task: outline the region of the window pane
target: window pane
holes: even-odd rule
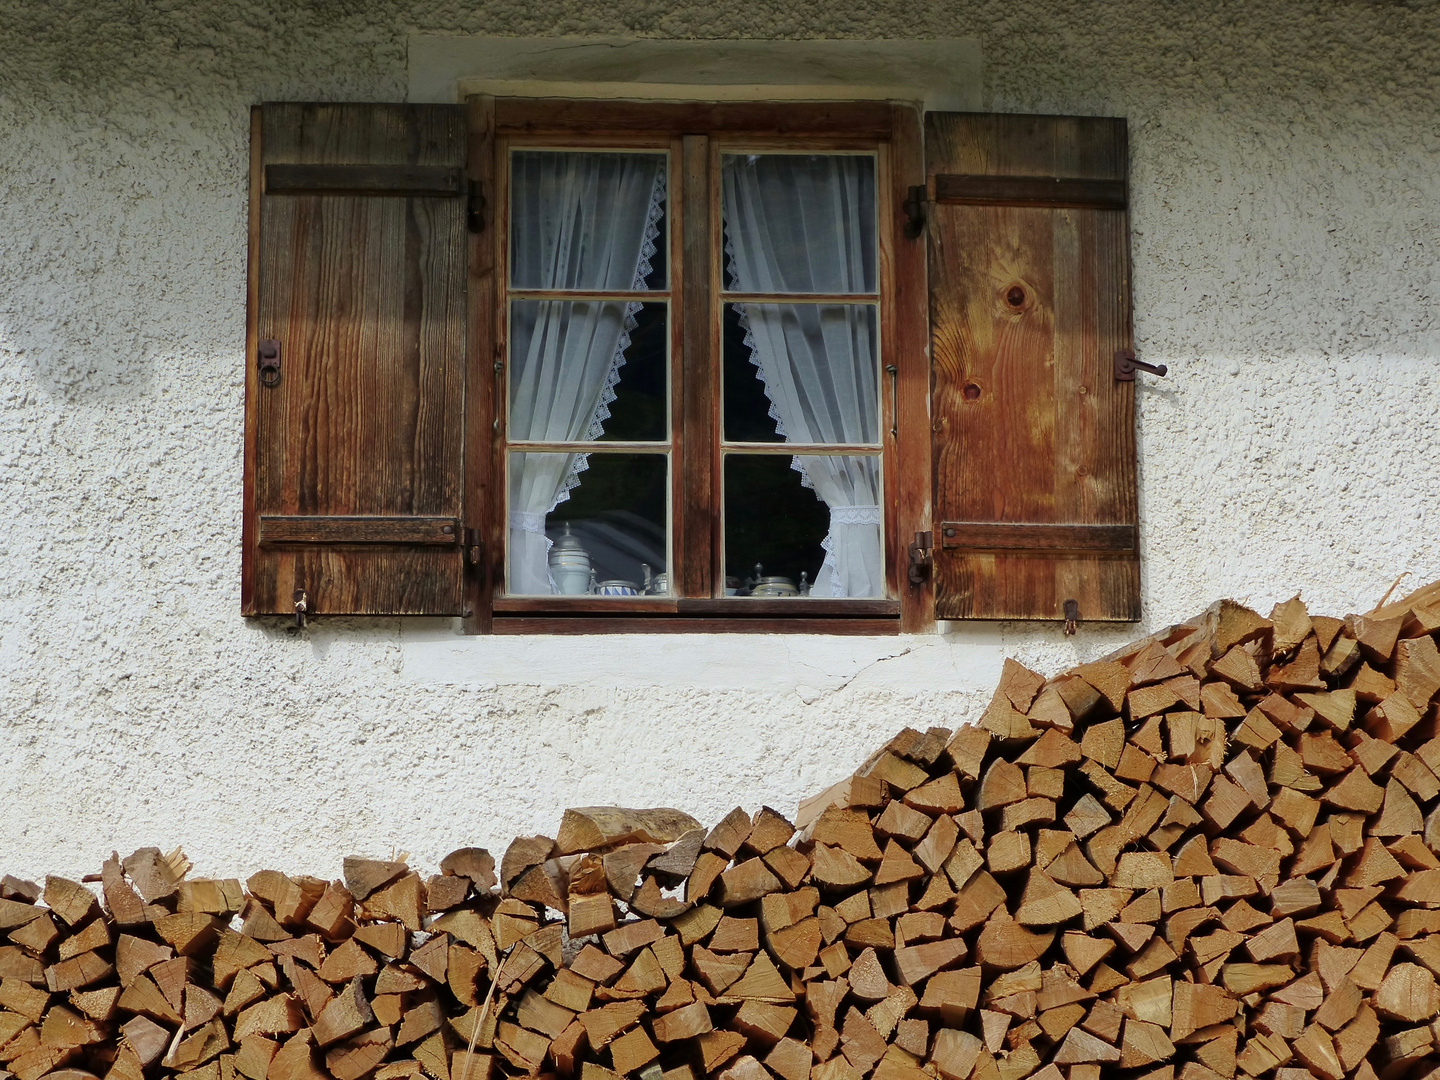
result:
[[[768,293],[870,293],[876,290],[875,159],[871,155],[727,154],[722,163],[722,209],[725,238],[725,287],[733,291]]]
[[[596,590],[602,595],[638,595],[648,587],[653,595],[667,592],[668,458],[663,454],[596,453],[580,454],[512,452],[509,458],[509,546],[507,554],[508,592],[512,595],[584,595]]]
[[[668,437],[668,307],[662,303],[515,300],[511,302],[510,341],[510,439],[518,441],[666,441]]]
[[[574,289],[622,291],[665,287],[665,223],[666,155],[604,152],[518,151],[512,155],[510,190],[510,257],[512,287],[524,289]]]
[[[724,439],[735,442],[784,442],[778,431],[776,418],[769,413],[772,407],[766,393],[766,385],[759,376],[759,368],[754,362],[754,348],[747,340],[746,323],[742,323],[735,304],[724,304],[722,310],[722,410]]]
[[[727,454],[724,463],[724,528],[727,595],[732,587],[741,595],[808,595],[818,597],[880,597],[884,595],[884,561],[881,535],[880,460],[878,456],[825,455]]]
[[[726,304],[723,325],[724,391],[724,435],[728,441],[784,441],[835,445],[874,444],[879,441],[879,403],[876,365],[877,337],[876,308],[870,304]]]

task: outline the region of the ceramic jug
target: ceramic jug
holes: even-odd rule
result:
[[[570,523],[565,522],[561,533],[553,542],[548,559],[550,575],[558,592],[563,595],[581,595],[589,593],[592,567],[589,555],[576,537],[572,534]]]

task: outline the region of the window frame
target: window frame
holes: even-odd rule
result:
[[[564,150],[663,151],[667,158],[665,236],[667,267],[666,288],[645,293],[646,302],[663,302],[667,309],[668,441],[649,443],[588,443],[586,453],[661,453],[666,455],[669,492],[667,500],[667,556],[672,567],[684,531],[679,510],[683,477],[683,342],[684,320],[675,314],[684,303],[684,283],[678,261],[682,254],[674,209],[684,205],[672,190],[680,158],[679,142],[668,137],[614,136],[573,137],[561,140],[545,134],[516,134],[495,139],[496,213],[494,240],[497,247],[495,354],[504,367],[495,380],[495,410],[500,425],[493,430],[496,447],[496,506],[492,514],[498,522],[496,584],[491,607],[502,616],[544,614],[566,616],[603,615],[612,610],[638,615],[659,616],[676,614],[675,597],[602,598],[506,595],[505,549],[509,515],[509,454],[517,451],[509,436],[509,347],[511,294],[531,291],[510,287],[509,276],[510,221],[508,216],[510,159],[513,151],[529,149]],[[521,441],[517,452],[527,452],[531,444]]]
[[[486,198],[484,228],[471,238],[466,525],[470,558],[465,627],[471,633],[718,632],[894,634],[933,626],[928,580],[913,585],[906,570],[910,532],[928,531],[930,467],[928,331],[924,240],[906,238],[901,203],[909,187],[923,178],[919,109],[889,102],[660,103],[476,97],[469,98],[470,175]],[[507,504],[509,157],[513,148],[665,150],[669,153],[666,208],[670,353],[670,597],[600,598],[504,595]],[[720,598],[714,583],[723,581],[723,467],[721,357],[723,282],[719,171],[724,153],[740,151],[854,151],[875,154],[882,492],[882,531],[888,599]]]

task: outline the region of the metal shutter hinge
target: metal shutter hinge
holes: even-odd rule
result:
[[[891,380],[891,391],[892,423],[890,434],[892,438],[898,437],[898,367],[893,364],[886,364],[885,369]]]
[[[933,564],[933,532],[916,532],[914,541],[909,545],[909,556],[908,579],[912,586],[917,586],[923,583],[930,574]]]
[[[306,618],[309,607],[309,599],[306,589],[296,589],[293,594],[293,602],[296,625],[298,629],[304,629],[306,625]]]
[[[1165,364],[1153,365],[1137,360],[1134,349],[1120,349],[1114,353],[1114,377],[1116,381],[1135,381],[1136,371],[1140,369],[1164,378],[1168,373],[1168,368]]]
[[[928,184],[909,186],[907,198],[902,202],[902,209],[907,219],[904,229],[904,235],[910,239],[920,238],[926,222],[925,206],[928,200]]]
[[[485,202],[481,180],[471,179],[468,185],[467,212],[467,229],[473,233],[480,233],[484,231],[484,220]]]
[[[464,531],[465,551],[466,562],[473,567],[479,567],[481,563],[484,545],[478,528],[466,528]]]
[[[1080,620],[1080,615],[1078,601],[1074,599],[1066,599],[1063,605],[1065,621],[1064,634],[1071,637],[1077,633]]]

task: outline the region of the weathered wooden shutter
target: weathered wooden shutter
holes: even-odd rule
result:
[[[1132,345],[1127,196],[1127,133],[1124,119],[930,113],[926,125],[927,178],[931,186],[928,245],[933,371],[934,554],[936,618],[1065,619],[1069,600],[1082,620],[1136,620],[1140,616],[1134,382],[1116,381],[1115,353]]]
[[[462,607],[462,523],[467,244],[464,111],[457,105],[268,104],[257,109],[252,128],[250,306],[248,333],[243,611],[247,614],[293,613],[302,593],[308,614],[459,614]]]

